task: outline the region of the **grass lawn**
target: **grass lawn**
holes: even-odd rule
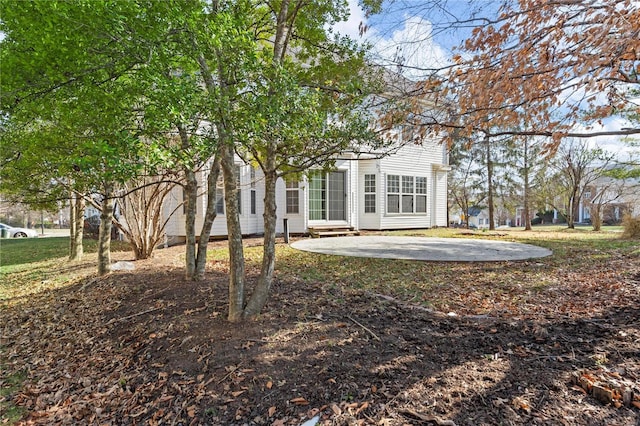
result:
[[[0,302],[19,296],[25,296],[47,290],[68,286],[95,273],[96,266],[97,240],[89,239],[83,240],[84,250],[86,257],[82,262],[68,263],[69,237],[49,237],[51,238],[0,239]],[[130,250],[128,243],[114,241],[111,245],[112,252]]]

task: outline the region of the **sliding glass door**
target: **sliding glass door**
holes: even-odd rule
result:
[[[309,220],[318,220],[341,221],[346,220],[346,196],[345,185],[346,183],[345,172],[339,171],[336,171],[327,173],[315,172],[309,176]]]

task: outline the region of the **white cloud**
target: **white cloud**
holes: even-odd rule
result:
[[[359,5],[357,0],[349,0],[349,9],[350,15],[347,21],[338,22],[333,27],[334,31],[342,35],[346,35],[355,40],[360,40],[361,38],[359,33],[360,29],[360,24],[366,22],[366,18],[363,10]]]
[[[429,70],[438,69],[451,63],[450,54],[433,40],[433,26],[430,21],[418,16],[404,15],[400,23],[394,22],[397,29],[392,32],[386,31],[382,32],[377,27],[370,27],[364,35],[360,37],[360,25],[368,23],[363,11],[359,6],[357,0],[349,0],[350,18],[346,21],[337,23],[333,28],[335,32],[349,36],[355,40],[360,40],[371,44],[373,48],[371,55],[374,62],[396,69],[400,69],[407,78],[419,79],[429,73]]]
[[[372,43],[375,56],[374,59],[387,66],[401,66],[402,73],[409,78],[419,79],[434,70],[439,69],[451,63],[450,57],[446,50],[434,41],[432,32],[433,27],[430,21],[417,16],[405,16],[402,28],[393,31],[390,38],[384,38],[375,31],[371,31],[368,41]]]
[[[626,160],[638,153],[638,149],[624,143],[625,136],[612,135],[610,136],[599,136],[586,139],[589,147],[594,148],[598,147],[606,151],[616,154],[617,158],[621,160]],[[635,127],[629,121],[621,117],[611,117],[606,119],[600,124],[597,123],[588,127],[582,124],[575,124],[574,131],[582,133],[592,133],[612,131],[618,131],[624,128],[628,128]]]

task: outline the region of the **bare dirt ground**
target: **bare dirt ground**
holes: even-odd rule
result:
[[[181,246],[158,251],[154,259],[136,262],[136,270],[116,272],[103,279],[93,279],[62,290],[41,294],[1,312],[3,360],[8,372],[26,370],[28,378],[20,391],[10,397],[28,411],[22,424],[209,425],[299,425],[315,417],[323,425],[640,425],[640,268],[622,259],[619,267],[636,268],[616,282],[602,282],[626,292],[624,300],[596,315],[572,315],[562,312],[526,318],[515,313],[498,316],[463,314],[452,316],[405,301],[333,283],[303,281],[288,277],[277,279],[264,315],[256,322],[233,325],[225,321],[227,277],[224,264],[216,266],[204,282],[187,282],[182,279]]]

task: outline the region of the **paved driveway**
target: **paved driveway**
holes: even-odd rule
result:
[[[300,250],[335,255],[362,257],[385,258],[432,261],[456,261],[460,262],[483,261],[504,261],[521,260],[546,257],[552,254],[551,250],[527,244],[490,240],[474,239],[388,236],[350,236],[346,237],[304,239],[292,243],[292,247]]]

